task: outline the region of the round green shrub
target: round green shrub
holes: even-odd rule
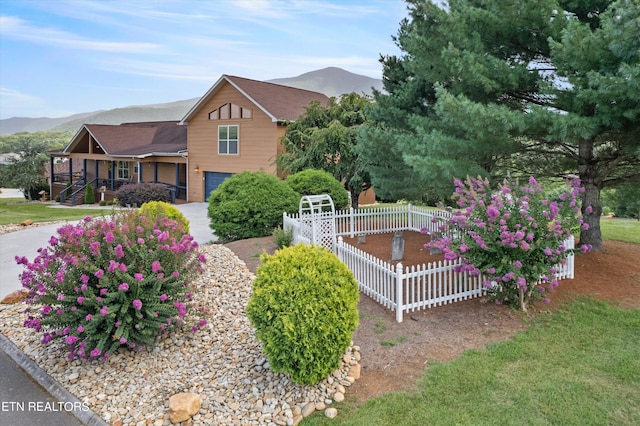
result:
[[[312,195],[327,194],[331,196],[336,210],[347,208],[349,205],[349,196],[347,191],[344,187],[331,173],[322,170],[308,169],[294,174],[287,177],[286,182],[293,190],[302,195]]]
[[[138,211],[139,215],[145,216],[152,220],[166,218],[168,218],[175,221],[182,226],[185,233],[189,234],[189,222],[179,209],[169,203],[160,201],[151,201],[143,204]]]
[[[302,384],[313,384],[325,378],[340,366],[340,360],[349,346],[358,322],[358,285],[349,269],[331,252],[321,247],[301,244],[279,250],[272,256],[264,254],[253,285],[253,289],[247,308],[247,314],[254,327],[273,371],[289,374],[295,382]]]
[[[270,235],[273,229],[281,224],[283,212],[294,212],[298,210],[299,195],[281,180],[275,176],[262,172],[243,172],[226,179],[216,190],[212,191],[208,201],[208,216],[210,220],[210,226],[217,237],[225,241],[229,241]]]

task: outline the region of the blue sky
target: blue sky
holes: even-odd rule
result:
[[[380,54],[401,54],[391,37],[397,34],[400,21],[408,15],[405,3],[401,0],[130,0],[123,1],[72,0],[0,0],[0,118],[21,117],[60,117],[77,113],[135,105],[169,102],[202,96],[224,73],[260,80],[289,77],[330,66],[337,66],[358,74],[381,78]]]

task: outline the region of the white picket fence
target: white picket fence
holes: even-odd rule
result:
[[[420,265],[404,266],[399,262],[395,266],[346,243],[339,237],[336,246],[336,254],[349,268],[358,282],[360,291],[396,313],[396,322],[402,322],[403,314],[481,296],[488,290],[484,287],[485,278],[481,275],[475,276],[467,272],[455,272],[456,267],[461,265],[461,260],[432,262]],[[574,268],[574,256],[570,255],[564,265],[557,265],[555,280],[573,278]],[[567,249],[574,248],[574,240],[572,236],[564,243]]]
[[[430,234],[437,231],[438,224],[433,222],[434,218],[448,218],[452,215],[446,211],[415,206],[409,204],[398,206],[342,210],[336,211],[334,216],[335,224],[334,245],[338,236],[348,236],[352,238],[357,235],[383,233],[410,230],[418,232],[424,230]],[[323,230],[321,225],[323,221],[330,219],[328,211],[319,214],[305,215],[283,213],[283,229],[292,231],[294,245],[300,242],[309,244],[314,241],[320,245]]]
[[[450,261],[441,261],[404,267],[401,262],[393,265],[344,242],[342,237],[409,230],[416,231],[425,230],[429,234],[438,231],[434,218],[446,218],[450,216],[449,212],[406,205],[405,206],[339,211],[335,213],[335,233],[330,249],[343,261],[352,272],[359,285],[360,291],[396,313],[396,321],[401,322],[405,313],[477,297],[487,293],[483,283],[485,279],[481,276],[474,276],[466,272],[455,273],[456,267],[461,265],[460,260]],[[321,235],[323,227],[318,224],[331,219],[324,213],[318,214],[316,218],[285,214],[283,216],[283,229],[292,231],[293,244],[326,241],[326,236]],[[570,255],[565,264],[556,266],[556,279],[573,278],[574,268],[574,256]],[[567,249],[574,249],[574,240],[572,236],[564,243]]]

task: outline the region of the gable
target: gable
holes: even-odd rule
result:
[[[194,118],[223,87],[230,85],[238,91],[257,108],[264,112],[273,122],[294,121],[305,112],[305,107],[315,100],[325,106],[328,101],[328,97],[321,93],[265,82],[233,76],[223,75],[192,108],[179,123],[186,124]],[[216,108],[218,111],[214,116],[220,117],[225,103]],[[233,105],[229,103],[229,114]],[[244,118],[240,109],[240,118]],[[206,112],[210,114],[216,110]]]

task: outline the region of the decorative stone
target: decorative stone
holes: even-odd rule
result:
[[[33,220],[27,219],[20,223],[21,226],[29,226],[33,224]]]
[[[340,402],[344,401],[345,397],[343,393],[341,392],[336,392],[333,396],[334,401],[339,402]]]
[[[26,290],[17,290],[11,293],[10,293],[6,296],[0,302],[0,304],[14,304],[19,302],[26,298],[26,297],[28,293]]]
[[[392,240],[391,259],[393,261],[403,260],[404,255],[404,239],[401,231],[397,231],[394,236]]]
[[[290,426],[296,426],[303,420],[303,416],[301,415],[297,415],[299,416],[294,416],[294,417],[287,420],[287,425]]]
[[[324,413],[327,418],[332,419],[336,417],[338,413],[337,409],[334,407],[329,407],[331,408],[327,408]]]
[[[315,403],[315,407],[316,411],[321,411],[325,410],[326,406],[326,404],[324,402],[320,401]]]
[[[430,237],[430,241],[435,241],[443,237],[441,232],[434,232]],[[434,247],[430,247],[430,255],[438,255],[443,253],[441,249],[439,248]]]
[[[173,395],[169,399],[170,420],[174,423],[178,423],[186,421],[198,412],[201,406],[201,400],[199,395],[194,393],[181,393]]]
[[[361,372],[361,366],[360,364],[356,364],[352,366],[351,365],[348,376],[350,376],[357,380],[358,379],[360,378]]]
[[[313,402],[309,402],[309,403],[305,405],[302,409],[301,413],[303,417],[307,417],[311,415],[315,410],[315,403]]]

